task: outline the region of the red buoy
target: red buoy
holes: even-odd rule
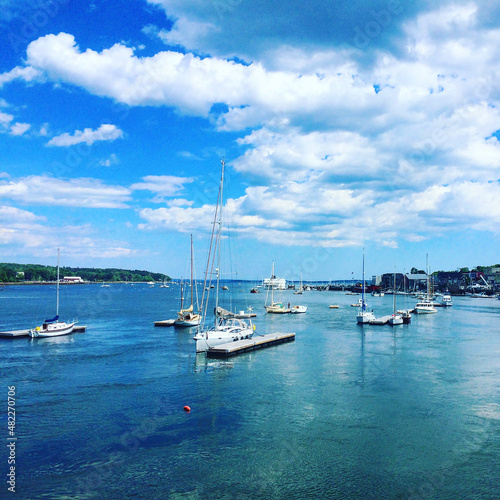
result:
[[[190,407],[186,405],[183,409],[185,410],[183,411],[190,412],[191,410],[191,408]]]

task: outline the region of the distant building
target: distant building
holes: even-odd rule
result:
[[[82,283],[84,282],[82,278],[78,276],[65,276],[62,281],[66,283]]]

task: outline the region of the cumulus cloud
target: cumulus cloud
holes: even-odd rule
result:
[[[17,201],[27,205],[37,205],[60,206],[90,208],[127,208],[127,204],[130,200],[130,190],[119,186],[111,186],[103,184],[99,179],[82,178],[65,180],[42,176],[30,176],[16,180],[0,181],[0,197]]]
[[[157,194],[153,201],[158,202],[163,202],[165,197],[172,197],[176,196],[184,190],[185,184],[193,183],[195,179],[190,177],[181,177],[166,175],[160,176],[150,175],[142,178],[142,182],[136,183],[129,187],[132,190],[146,190]]]
[[[82,131],[77,130],[73,135],[66,133],[64,133],[51,139],[47,144],[49,146],[56,146],[63,147],[75,145],[83,142],[90,145],[97,141],[112,141],[123,137],[123,131],[114,125],[110,124],[102,124],[98,129],[94,130],[87,128]]]

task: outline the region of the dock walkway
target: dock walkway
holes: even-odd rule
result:
[[[295,340],[295,333],[273,333],[275,334],[257,335],[249,339],[247,339],[225,343],[209,349],[206,353],[208,358],[228,358],[239,354],[264,348],[276,345],[283,343],[290,342]]]

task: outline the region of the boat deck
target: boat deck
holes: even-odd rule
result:
[[[247,352],[269,347],[283,343],[290,342],[295,340],[295,333],[273,333],[275,334],[260,335],[247,339],[222,344],[209,349],[206,353],[208,358],[226,358]]]

